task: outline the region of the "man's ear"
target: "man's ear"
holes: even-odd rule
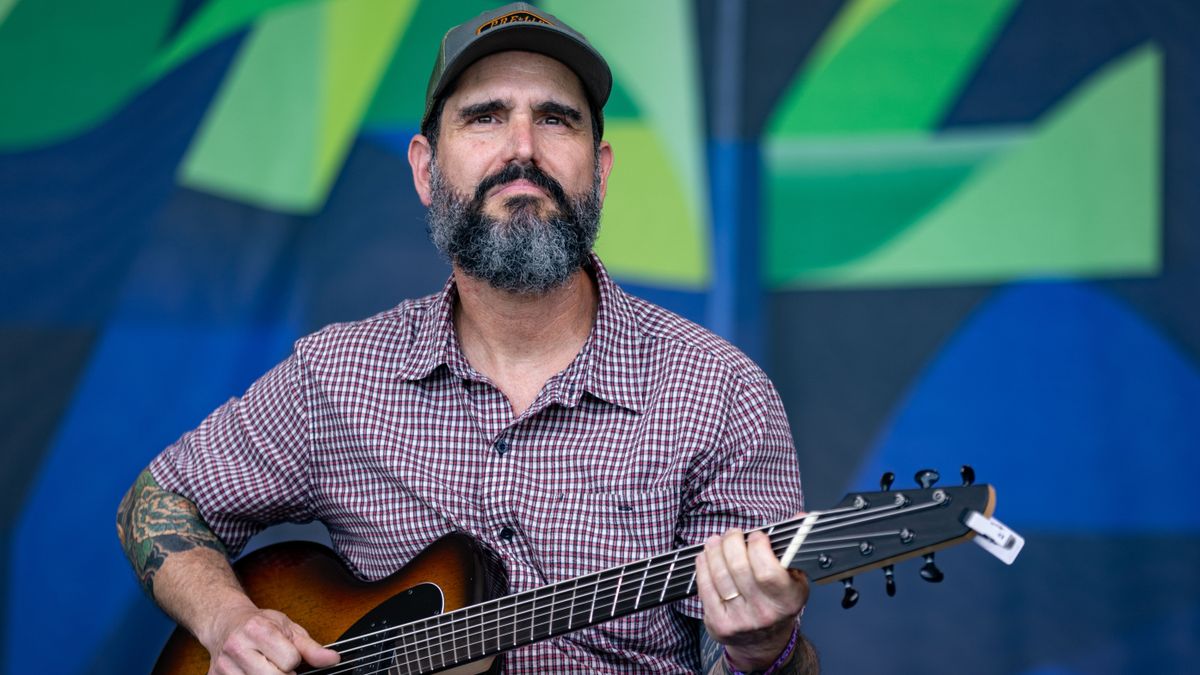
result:
[[[414,186],[423,205],[427,207],[431,205],[431,164],[433,160],[433,151],[428,138],[420,134],[415,134],[410,142],[408,153],[408,159],[412,169]]]
[[[600,170],[600,191],[601,203],[603,203],[607,188],[608,178],[613,166],[614,157],[611,145],[608,141],[602,140],[597,150]]]

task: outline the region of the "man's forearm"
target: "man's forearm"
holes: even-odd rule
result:
[[[223,545],[203,521],[196,506],[186,498],[161,488],[147,469],[141,473],[120,504],[117,516],[117,531],[124,549],[143,588],[164,610],[204,642],[212,619],[220,609],[249,603],[228,562]]]

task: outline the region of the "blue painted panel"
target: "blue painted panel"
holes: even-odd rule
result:
[[[1012,525],[1046,530],[1200,532],[1200,513],[1191,498],[1200,469],[1200,375],[1193,364],[1147,322],[1088,284],[1047,282],[1017,285],[1001,290],[969,320],[912,387],[857,480],[859,488],[873,487],[884,469],[906,478],[923,465],[951,472],[964,462],[974,465],[981,481],[995,483],[1000,491],[998,517]]]

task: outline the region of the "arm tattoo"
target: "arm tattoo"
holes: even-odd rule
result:
[[[153,578],[169,554],[197,548],[209,548],[225,554],[224,546],[203,521],[196,506],[184,497],[161,488],[148,470],[143,470],[122,500],[117,513],[117,531],[126,555],[133,567],[144,590],[153,598]]]

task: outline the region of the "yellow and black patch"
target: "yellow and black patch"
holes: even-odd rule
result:
[[[497,27],[518,23],[538,23],[548,25],[554,25],[552,22],[534,13],[527,11],[516,11],[496,18],[482,24],[476,30],[477,35]]]

